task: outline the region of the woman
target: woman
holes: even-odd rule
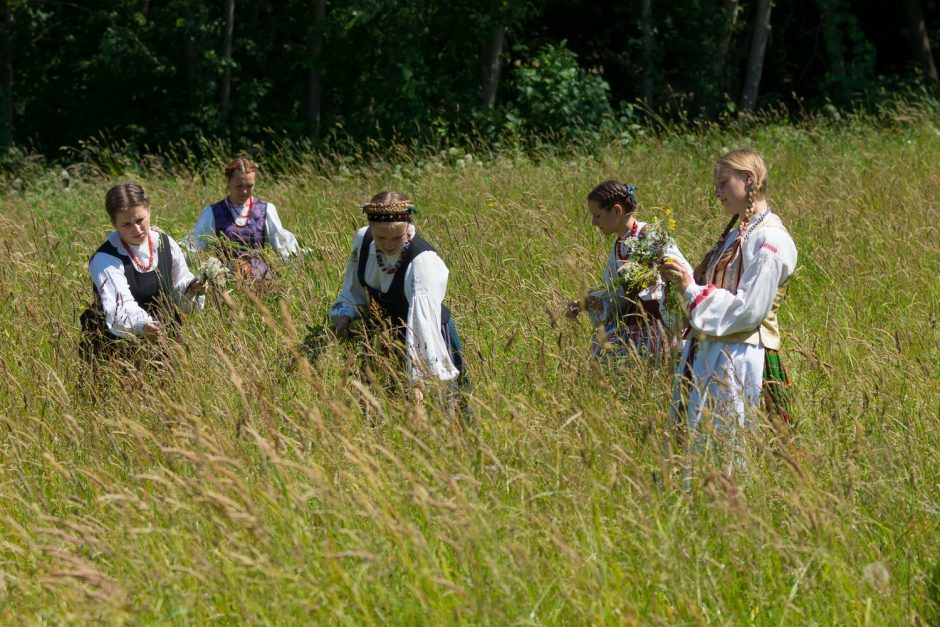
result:
[[[172,238],[150,226],[151,207],[149,198],[141,186],[133,181],[113,186],[106,194],[105,207],[114,229],[89,261],[89,274],[95,290],[94,304],[82,314],[83,350],[88,354],[97,354],[120,339],[166,335],[167,326],[178,321],[177,306],[187,310],[203,307],[207,285],[197,279],[189,270],[179,247]]]
[[[771,211],[767,199],[768,175],[765,163],[757,152],[737,150],[723,155],[715,164],[716,195],[732,219],[714,248],[706,256],[693,277],[681,263],[669,262],[660,267],[662,278],[674,282],[682,288],[688,312],[690,341],[686,343],[678,371],[675,407],[681,411],[683,401],[688,424],[693,433],[701,432],[703,416],[711,416],[716,435],[733,436],[739,427],[754,431],[753,410],[760,404],[762,392],[770,410],[788,419],[786,403],[790,385],[779,359],[780,335],[777,312],[797,263],[797,252],[794,242],[778,216]],[[688,398],[683,398],[681,381],[688,381]]]
[[[443,303],[446,293],[449,270],[432,246],[417,234],[412,221],[414,206],[405,194],[394,192],[380,192],[363,209],[369,225],[359,229],[354,237],[352,254],[346,268],[343,286],[330,312],[330,317],[336,336],[347,337],[352,319],[364,317],[375,325],[390,330],[392,341],[404,346],[404,366],[409,379],[416,384],[426,378],[466,383],[460,341],[450,311]]]
[[[246,158],[237,158],[230,162],[224,170],[227,192],[226,198],[204,208],[195,226],[185,239],[186,247],[194,252],[203,250],[214,241],[230,242],[229,247],[224,250],[225,256],[234,258],[235,274],[255,282],[272,278],[272,272],[259,253],[266,243],[284,260],[298,252],[297,238],[283,227],[274,204],[253,196],[257,169],[254,163]]]

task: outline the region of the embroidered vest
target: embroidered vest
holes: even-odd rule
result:
[[[371,299],[377,306],[383,317],[400,333],[403,342],[409,306],[404,288],[406,272],[411,263],[417,256],[426,252],[437,252],[432,246],[417,234],[412,237],[409,248],[402,252],[401,264],[397,270],[387,292],[382,292],[378,289],[371,286],[365,281],[365,274],[368,258],[373,240],[371,229],[366,229],[360,248],[357,272],[359,283],[365,288]],[[442,326],[447,324],[450,318],[450,310],[442,304],[441,311],[441,320]]]
[[[259,250],[264,246],[267,202],[259,199],[254,199],[251,212],[245,225],[240,227],[236,225],[230,207],[224,198],[211,206],[214,218],[216,235],[225,237],[239,245],[237,249],[237,254],[242,255],[247,254],[251,250]]]
[[[769,313],[756,329],[720,336],[710,336],[692,329],[692,336],[702,340],[736,343],[742,342],[752,345],[763,345],[766,349],[779,350],[781,341],[777,313],[788,289],[789,277],[778,288]],[[717,287],[736,293],[743,271],[743,255],[734,243],[707,268],[704,282],[713,284]],[[775,227],[787,231],[777,214],[770,213],[751,231],[751,235],[764,228]]]

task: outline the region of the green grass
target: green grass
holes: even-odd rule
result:
[[[940,173],[940,127],[929,109],[885,122],[868,119],[751,127],[744,136],[718,129],[664,133],[534,158],[504,152],[457,163],[458,155],[399,157],[387,163],[336,167],[299,160],[281,178],[259,177],[259,194],[276,202],[284,222],[313,253],[280,269],[284,288],[263,310],[238,293],[231,308],[212,300],[206,310],[189,317],[172,372],[114,370],[96,400],[77,354],[78,314],[91,296],[86,261],[109,229],[102,198],[113,180],[137,177],[152,194],[156,224],[180,238],[222,190],[218,180],[150,172],[76,180],[64,189],[56,172],[7,187],[0,204],[0,622],[11,622],[485,624],[641,623],[646,624],[927,624],[940,622],[940,330]],[[711,164],[721,151],[751,145],[764,154],[771,168],[771,201],[796,239],[801,263],[783,308],[784,358],[795,385],[797,422],[789,429],[764,428],[750,446],[748,471],[729,480],[703,459],[690,492],[666,474],[660,452],[672,373],[637,363],[602,373],[588,360],[589,327],[563,319],[564,303],[597,283],[609,245],[591,227],[583,199],[594,184],[610,176],[636,183],[646,216],[668,205],[678,218],[680,244],[693,262],[711,245],[726,221],[712,197]],[[408,192],[419,208],[418,228],[439,250],[452,271],[448,298],[460,328],[474,382],[475,428],[447,421],[434,401],[420,407],[362,383],[353,348],[333,346],[316,367],[290,366],[298,328],[321,321],[337,292],[362,201],[383,188]]]

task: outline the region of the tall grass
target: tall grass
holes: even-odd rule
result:
[[[7,190],[0,200],[0,622],[519,623],[891,624],[940,622],[940,363],[939,129],[934,115],[916,111],[889,125],[867,119],[663,133],[532,157],[512,153],[399,155],[363,166],[298,160],[259,180],[259,194],[277,203],[284,222],[313,252],[280,268],[281,297],[258,303],[234,293],[230,307],[216,299],[186,321],[184,345],[172,348],[172,367],[111,368],[94,390],[77,354],[78,314],[91,295],[86,262],[110,227],[101,204],[112,180],[136,176],[152,194],[156,223],[178,238],[190,228],[202,207],[223,193],[215,177],[156,168],[89,178],[74,174],[65,188],[56,172]],[[639,362],[601,370],[588,359],[589,327],[563,318],[564,302],[597,284],[609,244],[592,230],[583,199],[594,183],[611,176],[635,183],[647,216],[668,205],[678,218],[681,246],[698,260],[725,222],[711,195],[711,164],[718,153],[743,144],[761,150],[771,166],[771,201],[797,240],[801,263],[781,315],[786,340],[783,355],[796,386],[795,424],[764,428],[750,445],[748,470],[729,479],[702,460],[691,491],[674,481],[660,457],[671,373]],[[461,331],[473,380],[474,424],[450,421],[433,400],[419,406],[364,380],[353,346],[332,346],[315,366],[293,359],[303,326],[321,321],[339,286],[362,201],[381,189],[400,189],[416,199],[419,230],[437,245],[452,271],[448,297]]]

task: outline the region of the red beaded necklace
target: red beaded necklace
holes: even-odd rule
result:
[[[125,242],[122,237],[121,242],[127,252],[129,257],[134,265],[142,272],[146,272],[152,269],[154,264],[154,249],[152,240],[149,233],[147,233],[147,240],[149,255],[148,265],[144,266],[139,262],[130,245]]]
[[[616,255],[619,261],[623,261],[628,260],[631,251],[622,252],[622,243],[627,239],[636,237],[639,228],[638,226],[638,222],[634,221],[633,225],[629,232],[623,236],[618,237],[615,245]]]
[[[240,228],[245,226],[248,222],[252,213],[253,209],[253,197],[249,197],[248,206],[248,211],[243,215],[239,213],[238,217],[235,218],[234,223],[236,227]],[[226,203],[230,209],[234,207],[226,196]]]

